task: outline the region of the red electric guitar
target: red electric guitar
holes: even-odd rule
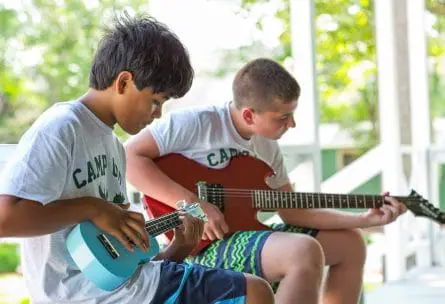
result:
[[[257,211],[262,210],[272,210],[288,208],[342,208],[346,209],[367,208],[377,208],[384,204],[384,197],[379,195],[332,194],[322,193],[286,192],[271,189],[264,181],[274,172],[267,164],[255,158],[248,156],[240,156],[233,158],[228,166],[223,169],[211,169],[178,154],[170,154],[154,160],[158,167],[170,178],[189,190],[196,193],[200,200],[209,202],[217,206],[223,212],[231,233],[246,230],[269,230],[270,228],[257,220]],[[393,196],[402,202],[417,216],[423,216],[431,219],[441,224],[445,224],[445,214],[435,207],[412,189],[410,196]],[[173,208],[148,196],[143,196],[149,216],[156,217],[172,212]],[[209,245],[211,241],[202,241],[194,252],[198,252]],[[173,236],[172,231],[166,235],[171,240]]]

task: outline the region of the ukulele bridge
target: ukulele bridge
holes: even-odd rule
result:
[[[106,250],[110,255],[113,259],[117,259],[120,255],[109,240],[107,236],[103,234],[99,234],[98,237],[99,240],[102,244]]]

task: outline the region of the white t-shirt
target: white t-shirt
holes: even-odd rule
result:
[[[55,200],[85,197],[98,197],[113,203],[127,202],[126,193],[126,179],[125,153],[122,145],[110,128],[101,121],[79,101],[57,103],[41,115],[21,139],[12,159],[2,173],[0,184],[0,193],[36,201],[46,204]],[[160,266],[158,262],[149,263],[139,268],[137,272],[125,285],[114,291],[108,292],[98,289],[83,275],[70,259],[65,246],[65,238],[73,226],[51,234],[24,239],[22,247],[22,260],[24,276],[33,303],[149,303],[153,297],[159,282]]]
[[[148,126],[158,146],[161,156],[171,153],[178,153],[203,165],[214,169],[223,168],[228,165],[231,158],[238,155],[250,155],[259,159],[266,163],[275,171],[275,175],[267,181],[270,187],[275,189],[287,184],[289,180],[277,141],[254,135],[249,141],[240,136],[233,123],[229,110],[230,102],[220,106],[209,106],[178,110],[170,113]]]

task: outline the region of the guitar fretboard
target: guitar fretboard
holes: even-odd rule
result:
[[[376,195],[364,195],[342,194],[307,193],[303,192],[287,192],[279,191],[255,190],[252,191],[253,203],[253,207],[257,209],[273,209],[296,208],[368,208],[378,208],[384,204],[384,197]],[[395,197],[402,200],[407,198],[404,197]]]
[[[146,222],[145,228],[149,235],[154,237],[161,234],[166,232],[180,225],[181,223],[178,212],[173,212],[163,216],[150,220]]]

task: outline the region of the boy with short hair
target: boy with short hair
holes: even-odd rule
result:
[[[294,77],[279,64],[270,59],[260,58],[246,63],[237,73],[233,82],[233,100],[221,106],[211,106],[175,111],[159,120],[129,140],[126,144],[129,181],[141,191],[156,200],[171,205],[180,197],[193,201],[197,200],[196,194],[178,184],[159,170],[152,159],[172,153],[178,153],[207,167],[216,169],[226,167],[232,157],[239,155],[249,155],[260,159],[272,168],[275,174],[268,182],[271,188],[286,191],[292,190],[277,141],[288,129],[295,126],[293,114],[297,107],[301,89]],[[275,296],[277,303],[318,303],[324,265],[330,265],[323,296],[323,303],[353,304],[358,302],[362,284],[363,269],[366,253],[365,245],[358,228],[382,225],[393,221],[406,210],[405,206],[393,198],[385,197],[388,204],[359,215],[331,210],[278,209],[279,213],[285,224],[268,231],[237,231],[227,237],[228,227],[223,214],[215,205],[204,201],[200,203],[210,219],[205,226],[204,239],[217,240],[197,255],[194,261],[207,266],[241,271],[258,275],[273,283],[280,283]]]

